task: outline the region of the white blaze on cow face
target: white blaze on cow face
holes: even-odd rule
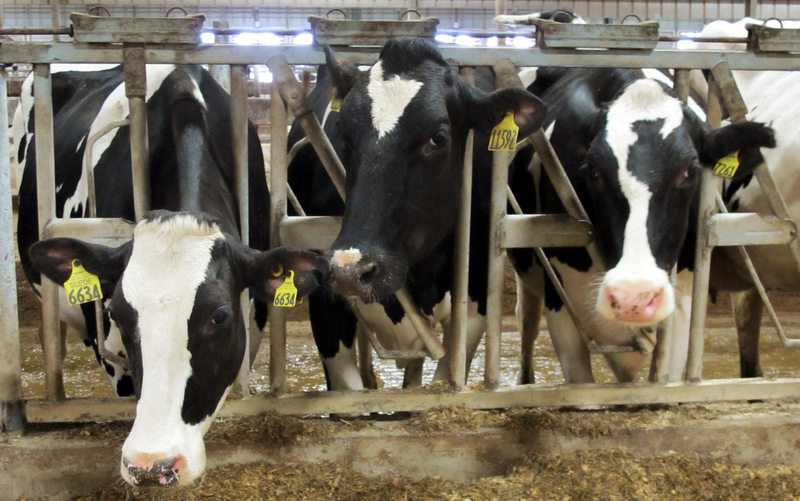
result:
[[[134,483],[127,467],[131,465],[147,469],[152,467],[154,462],[176,459],[180,484],[189,483],[204,470],[206,461],[203,437],[214,415],[192,426],[184,422],[181,415],[187,381],[192,374],[191,355],[188,349],[188,322],[193,309],[197,289],[205,279],[213,245],[224,237],[217,225],[201,223],[191,216],[178,216],[164,221],[146,221],[139,224],[134,233],[134,243],[131,257],[122,279],[122,291],[126,300],[138,314],[137,336],[141,348],[142,382],[134,425],[122,448],[121,475],[130,483]]]
[[[617,265],[605,275],[597,298],[597,309],[604,317],[633,325],[646,325],[659,322],[671,314],[674,308],[674,293],[667,273],[657,266],[649,241],[647,227],[651,190],[645,183],[638,179],[628,167],[629,149],[637,142],[638,137],[633,127],[636,122],[663,120],[660,136],[664,139],[684,122],[681,102],[666,93],[658,83],[649,79],[641,79],[628,86],[620,97],[610,106],[607,118],[606,139],[617,161],[620,187],[629,204],[630,211],[624,232],[624,240],[621,258]]]
[[[410,102],[417,94],[423,83],[415,80],[406,80],[396,75],[385,81],[382,61],[378,61],[371,69],[367,91],[372,103],[371,114],[374,126],[378,132],[378,139],[393,130]]]

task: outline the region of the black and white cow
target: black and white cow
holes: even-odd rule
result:
[[[712,131],[663,84],[637,70],[540,68],[537,81],[528,89],[541,96],[549,111],[546,131],[596,230],[595,235],[609,271],[602,275],[583,248],[548,249],[547,253],[590,336],[601,344],[621,344],[629,340],[628,327],[653,325],[674,314],[680,338],[674,341],[669,379],[681,380],[686,358],[694,249],[696,205],[701,169],[712,168],[720,158],[739,150],[740,176],[747,174],[761,162],[760,147],[776,146],[772,130],[759,123],[738,123]],[[593,381],[588,352],[560,299],[548,281],[545,287],[545,303],[549,329],[568,383]],[[538,207],[531,204],[533,187],[530,174],[518,165],[511,179],[525,212],[560,212],[564,210],[549,182],[543,176],[539,192]],[[535,300],[541,286],[541,271],[535,267],[529,252],[513,251],[512,257],[525,285],[520,287],[521,304]],[[645,359],[638,352],[607,355],[613,370],[620,380],[632,380]],[[672,285],[669,273],[674,268],[678,269],[677,284]]]
[[[346,200],[341,231],[327,254],[331,267],[331,288],[336,295],[313,294],[309,303],[312,324],[331,389],[357,389],[362,387],[353,352],[357,321],[351,309],[356,309],[370,328],[375,330],[384,347],[391,349],[422,349],[422,344],[393,294],[404,285],[432,325],[441,323],[447,337],[450,327],[450,290],[453,279],[453,248],[465,143],[468,131],[476,128],[471,229],[468,336],[468,359],[473,355],[485,327],[488,244],[488,207],[490,195],[490,157],[487,148],[489,131],[510,111],[522,135],[532,132],[542,121],[546,112],[539,99],[522,89],[505,89],[488,93],[468,84],[443,58],[432,41],[399,37],[386,42],[378,62],[367,71],[359,72],[354,66],[337,61],[332,51],[327,51],[327,68],[332,84],[321,82],[312,94],[314,109],[340,152],[347,171]],[[295,188],[322,168],[308,168],[314,157],[307,157],[289,167],[290,184]],[[312,193],[307,198],[297,193],[308,214],[335,214],[342,208],[324,204],[311,210],[307,209],[320,200]],[[449,364],[443,359],[438,365],[433,379],[448,379]],[[330,111],[331,92],[341,99],[340,112]],[[330,180],[321,181],[330,194]]]
[[[30,127],[18,154],[26,163],[20,190],[19,246],[27,276],[38,282],[40,272],[60,284],[69,278],[74,258],[100,279],[111,322],[119,330],[130,365],[133,390],[137,400],[137,414],[133,427],[122,448],[121,475],[131,484],[187,485],[204,471],[206,461],[203,437],[239,371],[245,350],[245,326],[240,303],[241,292],[249,287],[261,313],[259,327],[265,325],[265,304],[292,270],[299,295],[307,294],[323,281],[328,263],[311,252],[288,249],[267,250],[269,194],[266,185],[260,146],[253,126],[249,127],[249,186],[251,247],[242,244],[235,191],[229,96],[200,66],[147,66],[147,101],[152,205],[160,209],[151,212],[135,227],[133,239],[116,248],[65,237],[37,242],[34,140]],[[59,216],[76,218],[87,215],[86,180],[81,176],[87,136],[107,123],[128,115],[120,66],[102,71],[53,73],[57,202]],[[92,155],[96,186],[98,216],[134,219],[132,199],[129,130],[124,126],[104,136]],[[93,327],[91,310],[81,328]]]

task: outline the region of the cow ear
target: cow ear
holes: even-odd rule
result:
[[[250,256],[245,279],[246,284],[257,298],[265,302],[271,302],[276,291],[290,275],[290,271],[294,272],[294,284],[297,289],[298,298],[308,295],[327,282],[329,267],[328,261],[318,254],[308,251],[287,247],[282,247],[268,251],[258,252]]]
[[[72,273],[72,262],[77,259],[87,271],[100,279],[104,291],[113,290],[124,270],[130,256],[131,245],[130,241],[120,247],[116,248],[87,243],[80,240],[69,238],[53,238],[37,242],[29,248],[28,253],[35,269],[58,284],[64,284],[70,277]]]
[[[353,86],[359,73],[358,67],[351,63],[337,60],[335,52],[326,44],[323,48],[325,53],[327,70],[330,73],[334,88],[336,89],[336,97],[343,99],[349,92]]]
[[[512,88],[505,88],[480,96],[474,96],[473,103],[469,108],[473,127],[488,133],[503,120],[508,112],[513,112],[515,124],[519,127],[519,138],[522,139],[533,133],[536,129],[540,128],[546,117],[546,107],[540,99],[524,89]]]
[[[738,158],[739,166],[736,173],[737,177],[749,174],[764,161],[760,151],[760,147],[774,148],[776,143],[773,129],[761,123],[753,122],[738,122],[708,132],[704,135],[699,152],[701,162],[705,165],[712,167],[721,159],[733,153],[738,151]]]

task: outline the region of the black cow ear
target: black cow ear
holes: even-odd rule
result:
[[[290,271],[294,272],[294,284],[297,289],[297,298],[308,295],[327,282],[329,271],[328,261],[318,254],[308,251],[287,247],[281,247],[273,250],[259,252],[250,256],[245,279],[246,284],[257,298],[265,302],[271,302],[278,287],[280,287],[290,275]]]
[[[63,284],[71,277],[73,260],[78,259],[86,270],[99,278],[104,291],[112,290],[124,270],[130,256],[131,246],[131,241],[117,248],[87,243],[80,240],[69,238],[53,238],[37,242],[29,248],[28,253],[35,269],[58,284]]]
[[[335,89],[337,98],[342,99],[347,95],[354,85],[359,72],[358,68],[352,63],[337,60],[335,52],[326,44],[323,48],[325,53],[327,70],[330,74]]]
[[[705,133],[699,153],[701,162],[705,165],[712,167],[721,159],[737,151],[739,166],[736,173],[736,177],[749,174],[764,161],[759,148],[774,148],[776,144],[774,130],[762,123],[752,122],[738,122]]]
[[[540,99],[524,89],[512,88],[506,88],[478,96],[472,94],[472,106],[468,107],[472,124],[477,129],[488,132],[502,121],[508,112],[514,113],[514,122],[519,128],[519,139],[521,140],[540,128],[546,117],[546,106]]]

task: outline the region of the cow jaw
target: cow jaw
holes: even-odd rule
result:
[[[165,221],[143,222],[135,229],[132,255],[122,279],[123,296],[139,314],[137,330],[141,352],[141,392],[137,405],[137,414],[133,427],[122,448],[122,477],[134,485],[142,478],[163,484],[188,484],[204,471],[206,461],[203,435],[213,415],[198,423],[185,423],[182,414],[187,381],[192,374],[191,354],[188,350],[188,322],[193,309],[196,291],[205,278],[214,243],[224,237],[216,225],[200,224],[193,218],[180,216]],[[136,479],[134,473],[142,474]]]

